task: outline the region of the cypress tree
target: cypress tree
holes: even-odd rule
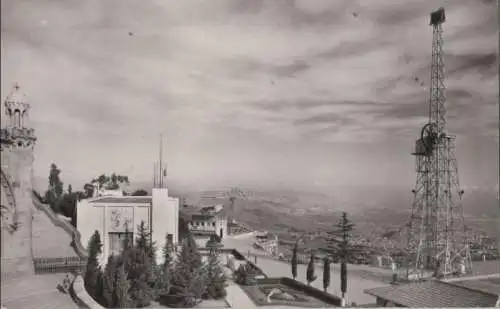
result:
[[[315,257],[313,253],[311,253],[310,259],[307,267],[306,274],[306,279],[309,285],[314,281],[316,280],[315,269]]]
[[[86,271],[84,277],[85,287],[90,296],[94,298],[96,301],[100,301],[100,295],[102,290],[100,284],[101,286],[102,277],[101,279],[102,272],[101,267],[98,260],[99,256],[102,252],[102,244],[99,232],[96,230],[89,241],[88,248],[88,255]]]
[[[291,261],[291,270],[293,279],[296,279],[297,275],[297,266],[298,262],[297,258],[298,252],[298,242],[296,242],[293,249]]]
[[[341,279],[341,286],[342,298],[344,298],[347,291],[347,266],[345,261],[342,261],[341,264],[341,275],[340,273]]]
[[[323,261],[323,288],[326,293],[330,284],[330,277],[331,273],[330,268],[330,259],[327,257],[325,257]]]

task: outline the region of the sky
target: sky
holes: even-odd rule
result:
[[[179,185],[203,187],[230,186],[279,186],[291,189],[312,188],[323,190],[339,185],[356,186],[374,185],[412,187],[416,180],[414,159],[410,154],[422,127],[427,120],[431,55],[432,29],[429,25],[429,13],[442,6],[446,9],[447,22],[443,23],[449,133],[457,135],[457,155],[462,185],[478,187],[495,187],[498,183],[498,120],[497,10],[495,1],[451,0],[447,1],[395,0],[276,0],[272,1],[250,0],[173,1],[93,0],[2,0],[1,5],[1,91],[3,100],[17,81],[30,104],[30,125],[35,128],[39,139],[35,152],[35,176],[46,177],[53,161],[61,168],[63,181],[80,185],[100,174],[113,172],[128,175],[132,182],[152,181],[153,161],[159,158],[159,134],[163,134],[164,158],[168,163],[168,182]]]

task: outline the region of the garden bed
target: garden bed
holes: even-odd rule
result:
[[[307,294],[306,292],[295,289],[282,283],[276,282],[278,283],[259,283],[252,285],[239,285],[257,306],[276,306],[280,305],[287,306],[293,306],[311,308],[318,308],[332,306],[332,304],[323,301]],[[276,293],[271,296],[271,302],[267,302],[268,296],[273,289],[278,289],[283,293]]]

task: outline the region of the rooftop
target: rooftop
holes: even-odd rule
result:
[[[216,205],[212,206],[195,206],[181,207],[180,212],[192,218],[194,217],[199,219],[204,218],[209,218],[209,217],[225,215],[226,214],[226,210],[223,206],[217,211]]]
[[[106,197],[101,197],[91,200],[90,203],[103,203],[110,204],[117,203],[134,204],[138,204],[151,203],[152,201],[152,197],[150,196],[139,196],[135,197],[131,196],[104,196]]]
[[[448,281],[448,283],[452,284],[456,286],[463,287],[474,290],[492,294],[496,295],[500,295],[500,274],[490,276],[485,276],[473,278],[469,278],[461,280]]]
[[[367,294],[391,301],[399,305],[406,307],[494,307],[498,297],[497,295],[470,289],[447,282],[435,280],[424,281],[405,284],[388,286],[365,290]]]

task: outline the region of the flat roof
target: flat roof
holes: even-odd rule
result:
[[[496,276],[473,279],[468,279],[453,281],[448,283],[458,286],[479,291],[496,295],[500,295],[500,274]]]
[[[95,199],[90,201],[90,203],[101,203],[110,204],[117,203],[134,204],[138,204],[151,203],[152,201],[152,197],[150,196],[140,196],[136,197],[130,196],[106,196],[108,197],[103,197]]]
[[[424,281],[398,285],[394,285],[366,290],[364,292],[370,295],[394,302],[396,304],[407,307],[494,307],[499,295],[492,294],[470,289],[453,284],[449,282],[444,282],[437,280]]]
[[[200,219],[205,218],[209,218],[219,216],[225,216],[227,212],[226,208],[224,207],[218,211],[217,212],[212,210],[212,211],[208,210],[207,212],[207,208],[212,208],[210,207],[189,206],[187,207],[183,207],[178,210],[185,215],[189,216],[192,218],[196,218]]]

